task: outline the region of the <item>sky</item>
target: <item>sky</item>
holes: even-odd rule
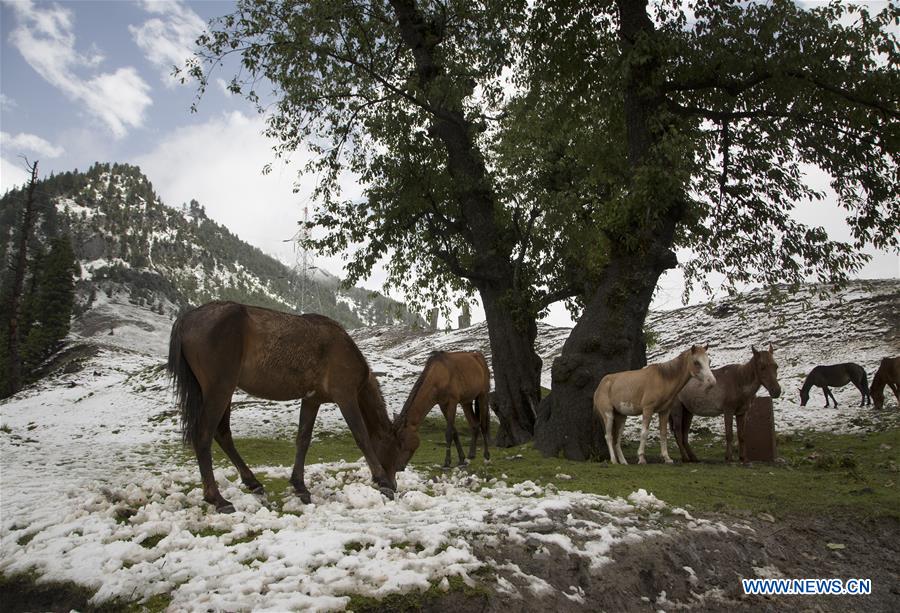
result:
[[[261,134],[265,121],[246,100],[229,94],[224,86],[231,75],[226,69],[215,75],[195,114],[189,110],[197,95],[195,83],[180,84],[171,76],[172,68],[191,55],[194,41],[209,19],[233,11],[234,2],[211,0],[192,2],[154,0],[53,2],[0,0],[0,193],[27,179],[22,156],[39,161],[40,174],[87,168],[95,162],[123,162],[139,165],[165,203],[177,207],[193,198],[205,206],[208,215],[250,243],[292,266],[298,259],[293,240],[306,207],[313,208],[310,178],[297,183],[297,173],[304,161],[303,152],[284,162],[275,160],[271,142]],[[850,238],[843,215],[835,205],[827,203],[802,203],[795,213],[800,220],[824,226],[833,237]],[[652,308],[679,308],[683,282],[678,270],[663,276]],[[863,278],[900,277],[898,254],[870,251],[874,258],[858,275]],[[548,324],[573,325],[560,303],[551,308]],[[315,257],[315,265],[341,275],[342,259]],[[382,267],[361,285],[379,291],[385,278]],[[810,181],[824,187],[828,178],[811,171]],[[345,195],[353,197],[362,187],[346,182]],[[261,169],[273,162],[273,172],[264,176]],[[690,302],[703,301],[706,297],[696,292]],[[475,320],[483,318],[478,308],[473,313]]]

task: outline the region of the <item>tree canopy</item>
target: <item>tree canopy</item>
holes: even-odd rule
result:
[[[659,273],[675,264],[673,249],[689,248],[693,257],[683,264],[689,282],[703,281],[710,272],[724,273],[728,283],[843,279],[864,263],[863,245],[897,249],[898,50],[895,33],[900,9],[890,4],[878,13],[840,2],[804,7],[789,1],[753,2],[615,0],[528,2],[517,0],[267,0],[239,2],[236,11],[213,22],[188,70],[204,90],[211,71],[234,53],[241,65],[229,86],[264,112],[279,156],[306,147],[314,154],[306,170],[318,177],[313,225],[323,232],[307,246],[331,254],[345,254],[350,283],[368,276],[376,262],[385,261],[389,285],[402,290],[412,305],[443,304],[479,291],[486,312],[501,403],[534,405],[541,362],[534,352],[535,320],[551,303],[565,299],[574,313],[605,327],[620,325],[611,313],[631,290],[640,305],[626,327],[643,318]],[[826,171],[854,236],[849,244],[833,239],[821,228],[800,223],[790,213],[798,201],[823,197],[808,185],[803,172],[813,166]],[[606,348],[639,345],[619,367],[643,361],[643,338],[631,332]],[[348,171],[363,184],[362,200],[343,197],[339,181]],[[520,428],[531,429],[526,406]],[[593,382],[598,369],[578,378]]]

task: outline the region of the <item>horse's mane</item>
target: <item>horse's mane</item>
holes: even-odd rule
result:
[[[447,352],[442,351],[433,351],[430,354],[420,375],[414,385],[399,414],[395,420],[394,425],[395,429],[398,429],[405,425],[410,408],[411,409],[413,402],[425,380],[433,363],[444,358]]]
[[[691,351],[690,347],[674,358],[665,362],[657,363],[656,365],[660,374],[664,379],[671,380],[678,379],[682,373],[682,361]]]

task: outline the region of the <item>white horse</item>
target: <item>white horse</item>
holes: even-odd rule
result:
[[[661,455],[666,463],[672,463],[667,448],[667,431],[669,406],[679,392],[693,376],[708,388],[715,384],[715,378],[710,370],[707,346],[695,345],[668,362],[648,365],[642,369],[609,374],[600,381],[593,398],[594,409],[603,420],[606,440],[609,450],[611,463],[627,464],[621,449],[621,433],[627,416],[642,415],[643,423],[639,451],[639,464],[646,464],[645,447],[651,418],[654,413],[659,413],[659,423]]]

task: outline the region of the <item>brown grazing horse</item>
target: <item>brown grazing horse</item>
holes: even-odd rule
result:
[[[709,368],[709,359],[706,346],[694,345],[670,361],[646,366],[642,369],[609,374],[603,377],[594,393],[593,402],[594,409],[603,421],[611,463],[627,464],[621,449],[621,435],[626,416],[642,415],[643,422],[638,456],[640,465],[646,463],[644,452],[650,421],[654,413],[659,413],[659,423],[661,455],[666,463],[673,463],[667,452],[667,428],[669,406],[678,393],[691,378],[695,378],[708,387],[715,384],[715,378]]]
[[[304,463],[320,403],[332,402],[338,405],[382,493],[391,498],[396,487],[394,458],[400,446],[389,419],[379,385],[364,357],[352,339],[337,322],[320,315],[292,315],[268,309],[227,302],[212,302],[182,314],[172,327],[167,368],[175,383],[184,440],[194,447],[202,477],[204,499],[222,512],[234,512],[234,506],[221,496],[213,475],[210,444],[214,438],[237,468],[244,484],[255,494],[264,494],[263,487],[235,449],[230,429],[231,398],[235,389],[239,388],[254,396],[271,400],[288,400],[302,398],[295,461],[290,481],[302,501],[309,503],[310,495],[304,481]]]
[[[835,408],[839,404],[828,386],[840,387],[852,382],[861,393],[861,407],[871,403],[866,372],[860,365],[853,363],[843,363],[833,365],[822,365],[814,367],[806,378],[800,391],[801,407],[805,407],[808,401],[811,387],[816,386],[822,387],[826,398],[826,409],[829,405],[829,396],[834,402]]]
[[[777,377],[778,366],[774,358],[774,349],[770,343],[768,350],[758,351],[751,346],[752,358],[746,364],[732,364],[711,370],[717,382],[712,388],[704,388],[695,380],[689,381],[679,393],[670,408],[669,418],[683,462],[696,462],[697,458],[688,442],[691,421],[695,415],[706,416],[724,415],[726,430],[726,461],[732,461],[733,453],[733,415],[737,420],[738,449],[741,461],[745,461],[744,438],[744,417],[760,387],[764,386],[773,398],[778,398],[782,392]]]
[[[413,387],[395,424],[395,429],[405,437],[418,437],[417,432],[421,421],[434,405],[438,404],[447,421],[445,467],[449,467],[451,462],[451,441],[455,442],[461,466],[466,463],[458,434],[455,428],[456,406],[461,404],[472,433],[472,438],[468,457],[472,460],[475,456],[479,432],[484,440],[484,457],[486,461],[490,459],[489,447],[489,430],[490,416],[488,400],[490,385],[490,371],[483,355],[480,351],[462,352],[448,352],[438,351],[430,355],[421,374]]]
[[[886,384],[893,392],[897,401],[898,407],[900,407],[900,357],[886,357],[881,360],[880,365],[873,378],[871,388],[871,395],[875,409],[882,409],[884,405],[884,388]]]

